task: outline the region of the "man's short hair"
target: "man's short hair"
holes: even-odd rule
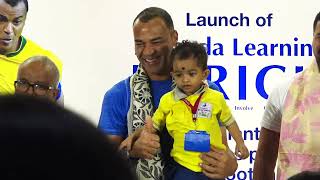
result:
[[[197,65],[204,70],[207,69],[207,64],[208,56],[206,50],[203,45],[195,41],[191,41],[185,40],[180,43],[178,43],[176,47],[172,50],[170,57],[170,59],[172,63],[176,60],[186,60],[190,58],[194,58],[197,62]]]
[[[0,142],[1,146],[0,151],[0,164],[1,168],[0,179],[25,179],[40,180],[71,179],[79,180],[84,179],[97,179],[133,180],[133,176],[130,172],[130,168],[118,152],[117,148],[109,142],[105,135],[86,119],[60,106],[53,102],[49,102],[44,99],[27,96],[0,96],[0,115],[1,119],[0,124]]]
[[[133,24],[138,20],[144,23],[145,23],[153,19],[158,17],[162,19],[164,21],[168,28],[173,30],[174,28],[173,20],[168,12],[161,8],[155,7],[149,7],[140,12],[136,17],[133,22]]]
[[[12,7],[15,7],[18,3],[23,2],[25,4],[26,12],[28,12],[28,0],[3,0]]]
[[[318,22],[319,20],[320,22],[320,12],[318,12],[318,14],[316,16],[314,20],[313,27],[313,31],[314,33]]]

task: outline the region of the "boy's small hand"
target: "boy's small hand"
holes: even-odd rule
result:
[[[249,152],[247,148],[244,143],[240,143],[236,145],[235,154],[236,156],[242,159],[244,159],[248,158],[249,154]]]

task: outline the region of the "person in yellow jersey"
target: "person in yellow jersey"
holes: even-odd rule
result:
[[[202,171],[200,154],[204,152],[210,152],[210,145],[226,150],[226,148],[222,141],[222,135],[220,130],[219,121],[226,127],[236,142],[235,154],[242,159],[246,158],[250,155],[245,144],[238,126],[232,115],[230,110],[226,103],[223,94],[218,91],[209,88],[205,81],[209,73],[207,66],[207,61],[208,57],[205,48],[200,44],[196,42],[186,41],[182,41],[172,51],[170,57],[172,64],[172,70],[171,74],[175,84],[175,88],[161,97],[159,105],[152,118],[153,122],[151,126],[147,124],[147,128],[154,132],[155,130],[160,131],[166,126],[174,141],[173,147],[170,154],[174,158],[175,170],[170,173],[165,174],[165,180],[210,180]]]
[[[247,158],[249,154],[248,150],[244,143],[240,130],[229,109],[224,98],[223,94],[215,90],[210,89],[205,82],[209,73],[207,66],[207,61],[208,57],[205,48],[200,44],[196,42],[186,41],[182,41],[172,51],[170,57],[172,64],[172,70],[171,74],[176,85],[174,89],[161,97],[159,106],[152,118],[153,120],[153,127],[160,132],[166,124],[169,133],[174,139],[173,147],[170,154],[176,163],[176,171],[166,177],[166,179],[181,180],[209,180],[209,178],[203,174],[200,165],[202,161],[200,157],[201,152],[210,152],[210,144],[222,149],[227,149],[222,142],[222,137],[218,120],[226,127],[236,142],[235,154],[242,159]]]
[[[44,49],[35,43],[21,35],[24,27],[28,10],[28,0],[0,0],[0,95],[13,94],[15,89],[14,86],[14,82],[17,77],[17,73],[19,65],[27,59],[31,57],[39,55],[46,56],[54,62],[58,69],[61,76],[62,72],[62,63],[54,54],[49,51]],[[60,93],[57,98],[61,97]],[[59,87],[61,90],[61,86],[59,83]]]

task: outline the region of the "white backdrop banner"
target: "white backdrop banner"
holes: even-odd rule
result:
[[[255,154],[259,137],[260,124],[267,98],[274,87],[292,78],[294,74],[305,68],[313,59],[311,43],[312,43],[313,21],[319,10],[319,4],[318,0],[303,1],[273,0],[266,1],[262,0],[251,1],[245,0],[200,0],[196,1],[184,0],[137,0],[133,1],[119,0],[115,1],[95,0],[88,1],[43,0],[39,1],[30,1],[30,9],[24,34],[40,44],[56,53],[64,61],[63,86],[66,106],[87,116],[96,124],[98,123],[104,93],[116,83],[132,74],[134,65],[139,64],[134,54],[134,45],[132,29],[132,23],[137,14],[146,7],[155,6],[165,9],[171,14],[175,27],[179,34],[179,41],[186,39],[201,42],[206,46],[209,57],[208,65],[211,71],[209,79],[215,82],[221,89],[241,129],[246,143],[250,151],[250,158],[239,161],[239,167],[235,175],[228,178],[241,180],[252,179],[252,173]],[[235,143],[230,138],[229,144],[233,151]]]

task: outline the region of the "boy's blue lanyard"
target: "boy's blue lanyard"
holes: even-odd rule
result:
[[[202,96],[204,92],[202,92],[197,99],[194,105],[194,107],[186,98],[180,99],[188,106],[189,106],[192,112],[192,118],[195,123],[197,119],[197,112],[200,101]]]

